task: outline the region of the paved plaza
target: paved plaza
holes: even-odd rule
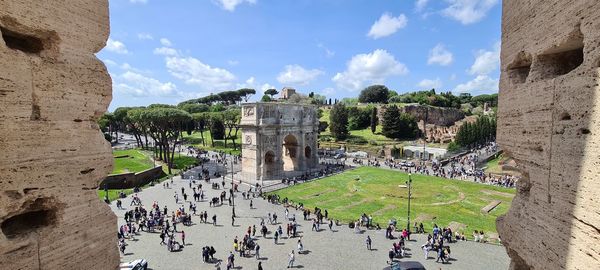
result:
[[[151,269],[216,269],[216,265],[202,262],[202,246],[213,246],[217,252],[214,258],[222,260],[221,269],[226,269],[227,256],[233,249],[233,240],[235,236],[242,240],[248,227],[253,225],[257,226],[256,241],[261,247],[261,259],[251,258],[241,258],[235,252],[235,269],[257,269],[258,261],[262,262],[263,269],[284,269],[287,265],[288,254],[294,249],[296,254],[295,268],[312,269],[381,269],[386,266],[387,254],[394,241],[385,239],[385,230],[368,230],[358,235],[346,226],[334,226],[333,231],[329,230],[326,224],[322,224],[320,232],[311,231],[312,222],[302,220],[302,212],[290,209],[290,216],[295,213],[299,226],[299,232],[307,254],[297,254],[297,238],[286,239],[284,206],[271,204],[261,198],[253,199],[253,210],[249,206],[250,200],[242,200],[241,191],[248,191],[248,186],[240,185],[240,193],[236,193],[235,204],[236,215],[235,226],[231,225],[232,207],[225,202],[222,206],[210,207],[207,198],[218,196],[223,190],[212,190],[207,182],[202,181],[206,196],[204,202],[197,202],[197,211],[207,211],[209,220],[213,214],[217,214],[217,226],[207,223],[200,223],[199,217],[192,216],[193,225],[189,227],[177,224],[178,231],[184,230],[186,235],[186,246],[181,252],[169,252],[166,246],[160,244],[159,232],[153,233],[142,232],[135,236],[135,240],[128,240],[125,255],[120,259],[124,262],[140,258],[148,260]],[[413,241],[407,242],[408,256],[399,260],[415,260],[420,262],[428,269],[508,269],[509,259],[503,246],[470,242],[451,243],[451,260],[448,264],[435,263],[435,252],[430,252],[429,259],[425,260],[423,252],[420,247],[426,240],[426,235],[413,235]],[[137,194],[148,211],[155,200],[162,208],[166,205],[170,214],[177,207],[184,206],[187,212],[189,203],[175,205],[174,193],[180,193],[183,186],[190,198],[193,193],[189,186],[189,180],[175,177],[171,188],[166,189],[160,184],[146,189]],[[279,225],[267,225],[270,232],[275,230],[280,224],[284,229],[284,236],[275,245],[272,233],[266,237],[259,236],[261,217],[267,222],[267,213],[277,213]],[[124,223],[124,213],[134,207],[130,206],[131,196],[122,200],[125,210],[117,209],[114,201],[110,206],[119,219],[119,226]],[[368,234],[373,240],[373,251],[367,251],[365,241]],[[177,233],[176,241],[181,242],[181,234]],[[231,186],[227,182],[226,189]],[[222,179],[212,179],[218,182]]]

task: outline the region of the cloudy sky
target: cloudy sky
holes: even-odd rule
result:
[[[400,93],[435,88],[441,91],[468,92],[472,94],[493,93],[498,90],[501,5],[500,0],[110,0],[111,35],[106,47],[97,56],[106,63],[113,80],[113,100],[109,110],[119,107],[166,103],[172,104],[224,90],[233,90],[245,87],[255,88],[259,93],[269,88],[293,87],[305,93],[313,91],[333,98],[356,96],[361,89],[372,84],[384,84]]]

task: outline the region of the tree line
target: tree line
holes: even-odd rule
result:
[[[485,103],[487,103],[492,107],[496,107],[498,102],[498,94],[485,94],[474,96],[468,93],[462,93],[458,95],[454,95],[451,91],[437,93],[435,89],[424,91],[418,91],[399,94],[396,91],[390,90],[384,85],[372,85],[362,90],[357,99],[345,99],[341,100],[347,105],[357,102],[366,103],[379,103],[383,104],[392,103],[417,103],[423,105],[427,105],[441,107],[461,108],[461,104],[469,104],[474,107],[481,106]]]
[[[471,147],[476,145],[480,145],[495,140],[496,136],[496,129],[497,125],[495,117],[484,116],[480,116],[475,122],[471,123],[466,123],[461,126],[458,131],[455,138],[455,142],[458,146],[467,147]]]
[[[413,116],[401,112],[399,108],[395,105],[390,105],[385,108],[381,121],[378,119],[377,108],[373,106],[369,106],[365,108],[355,107],[348,107],[342,103],[338,103],[333,106],[330,112],[329,126],[331,134],[336,140],[346,140],[350,135],[350,130],[358,130],[370,127],[372,133],[376,133],[376,128],[379,123],[382,125],[382,134],[388,138],[397,139],[415,139],[420,135],[420,131],[418,127],[417,122]]]
[[[234,149],[238,147],[236,139],[240,129],[239,123],[241,118],[241,112],[239,108],[234,107],[227,109],[215,105],[201,108],[184,103],[179,106],[160,104],[155,104],[145,107],[119,107],[112,113],[105,113],[98,122],[101,129],[105,134],[107,140],[118,142],[118,133],[128,133],[134,137],[138,148],[150,150],[152,145],[157,160],[161,160],[167,164],[170,174],[172,166],[176,147],[183,144],[183,131],[190,135],[194,131],[200,131],[202,143],[206,147],[204,131],[209,130],[211,137],[211,144],[214,148],[215,140],[223,140],[226,148],[228,139],[233,145]],[[149,142],[153,142],[150,146]]]
[[[237,103],[242,101],[246,102],[257,92],[253,89],[247,88],[242,88],[242,89],[231,91],[225,91],[215,94],[211,94],[207,96],[195,99],[188,100],[180,103],[179,105],[190,104],[208,104],[208,105],[216,103],[220,103],[226,105],[233,105]]]

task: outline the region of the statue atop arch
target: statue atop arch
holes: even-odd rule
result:
[[[242,117],[241,121],[242,133],[242,181],[253,184],[257,183],[262,184],[266,180],[276,180],[301,175],[314,169],[318,166],[317,144],[318,122],[316,106],[312,105],[285,103],[251,103],[242,105]]]

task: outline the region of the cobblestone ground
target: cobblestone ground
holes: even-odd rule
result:
[[[284,237],[275,245],[272,233],[263,238],[257,233],[257,242],[261,247],[261,258],[240,258],[236,252],[235,259],[235,269],[257,269],[258,262],[262,262],[263,269],[286,269],[288,254],[294,249],[296,253],[294,268],[315,269],[382,269],[386,266],[387,254],[392,245],[392,240],[385,239],[385,230],[368,230],[359,235],[346,226],[334,227],[332,232],[322,223],[320,232],[311,231],[311,223],[302,219],[302,212],[290,209],[290,216],[295,213],[300,226],[299,230],[306,254],[297,254],[297,238],[285,238],[285,223],[281,224],[284,229]],[[241,199],[241,193],[237,193],[235,201],[237,218],[233,227],[231,223],[232,208],[226,204],[218,207],[210,207],[207,200],[196,203],[198,212],[207,210],[209,219],[215,214],[217,215],[217,226],[201,223],[198,216],[191,218],[194,224],[188,228],[179,224],[176,229],[186,231],[186,246],[181,252],[169,252],[165,246],[160,244],[159,233],[150,233],[142,232],[131,240],[127,240],[128,247],[121,259],[123,262],[141,258],[148,260],[150,269],[216,269],[215,264],[202,263],[201,252],[203,246],[214,246],[217,252],[214,258],[223,260],[221,269],[225,269],[227,255],[233,250],[233,237],[243,238],[248,227],[255,224],[260,231],[259,222],[270,213],[277,213],[279,222],[285,221],[284,206],[274,205],[260,198],[253,199],[253,210],[249,206],[249,200]],[[424,254],[420,247],[425,240],[425,235],[413,235],[413,241],[407,243],[409,256],[398,260],[415,260],[420,262],[428,269],[508,269],[509,259],[504,248],[500,246],[470,242],[451,243],[451,262],[445,264],[435,263],[435,254],[430,252],[429,259],[425,259]],[[189,186],[189,181],[175,177],[173,187],[166,190],[161,184],[147,189],[138,194],[145,208],[149,209],[153,202],[157,201],[161,208],[166,204],[170,212],[183,205],[188,211],[188,203],[175,205],[174,192],[181,193],[181,187],[185,188],[188,195],[193,194]],[[123,217],[126,210],[117,209],[114,201],[110,206],[119,219],[119,225],[124,223]],[[213,190],[203,181],[203,188],[208,198],[216,196],[223,190]],[[373,240],[372,251],[366,250],[365,241],[368,234]],[[129,197],[122,200],[125,209],[132,209]],[[267,225],[270,231],[275,230],[277,225]],[[248,190],[243,185],[239,190]],[[181,242],[179,233],[176,239]]]

